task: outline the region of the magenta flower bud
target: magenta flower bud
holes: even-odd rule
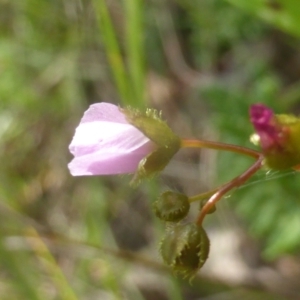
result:
[[[251,106],[250,111],[250,119],[259,137],[260,144],[264,152],[274,151],[274,149],[280,149],[284,147],[285,140],[287,139],[287,133],[285,128],[279,124],[272,110],[262,104],[256,104]]]
[[[284,169],[294,167],[300,163],[300,119],[292,115],[275,115],[271,109],[262,104],[256,104],[251,106],[250,111],[250,118],[257,135],[259,138],[259,142],[263,152],[267,166],[273,169]]]
[[[125,115],[117,106],[107,103],[98,103],[90,106],[84,115],[76,131],[72,141],[69,147],[70,151],[75,157],[68,165],[70,171],[73,176],[96,175],[104,175],[134,173],[137,169],[139,162],[157,148],[156,144],[153,142],[134,126],[127,121]]]

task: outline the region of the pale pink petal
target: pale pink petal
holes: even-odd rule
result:
[[[87,175],[104,175],[115,174],[132,173],[136,171],[139,162],[155,148],[155,144],[146,137],[136,128],[127,122],[125,117],[116,106],[107,103],[93,104],[85,113],[76,131],[72,141],[69,147],[71,152],[75,157],[68,166],[72,175],[76,176]]]
[[[103,103],[98,103],[92,104],[89,108],[84,114],[83,119],[82,117],[81,123],[97,121],[106,121],[116,123],[123,123],[128,124],[128,123],[124,115],[119,109],[119,107],[110,103],[101,102]]]

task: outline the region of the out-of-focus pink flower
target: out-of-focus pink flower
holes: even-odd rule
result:
[[[260,144],[264,152],[268,152],[274,150],[279,150],[283,147],[286,140],[286,127],[281,125],[277,120],[276,117],[271,109],[262,104],[256,104],[251,106],[250,111],[250,119],[253,125],[255,130],[259,137]]]
[[[69,147],[70,151],[75,157],[68,165],[70,171],[73,176],[118,174],[133,173],[137,170],[138,165],[141,160],[155,149],[156,145],[140,131],[135,127],[128,123],[124,115],[117,106],[107,103],[100,103],[91,105],[84,115],[76,131],[72,141]]]
[[[293,115],[287,115],[283,114],[275,115],[271,109],[261,104],[256,104],[250,107],[250,115],[251,121],[255,129],[256,133],[259,137],[259,141],[264,155],[266,165],[272,169],[279,170],[290,168],[294,168],[299,170],[300,158],[300,119]]]

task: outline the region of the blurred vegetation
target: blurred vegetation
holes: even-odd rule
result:
[[[226,153],[214,153],[209,156],[193,151],[176,158],[174,164],[175,172],[166,172],[162,179],[144,184],[136,190],[129,188],[129,177],[72,178],[66,167],[72,156],[68,153],[68,145],[83,113],[91,103],[104,101],[139,107],[152,106],[163,110],[164,116],[177,133],[184,137],[194,136],[252,147],[249,140],[252,129],[248,119],[248,107],[253,103],[262,102],[280,113],[298,113],[300,100],[300,63],[299,59],[300,3],[295,0],[123,0],[96,0],[90,1],[72,0],[26,0],[18,1],[0,0],[0,154],[1,160],[0,183],[0,299],[8,299],[211,299],[299,299],[300,201],[299,176],[295,172],[258,174],[253,180],[224,199],[208,223],[208,234],[226,229],[234,232],[239,229],[246,237],[246,252],[240,249],[249,273],[244,281],[225,281],[229,270],[224,269],[225,279],[212,270],[204,269],[191,287],[187,282],[174,278],[162,265],[157,252],[162,227],[151,214],[151,203],[166,186],[189,193],[197,193],[228,180],[248,167],[249,159]],[[212,245],[223,255],[222,248],[215,239]],[[182,170],[180,163],[186,160],[190,161]],[[250,249],[259,248],[257,255]],[[269,273],[263,273],[268,267]]]

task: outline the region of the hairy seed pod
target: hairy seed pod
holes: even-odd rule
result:
[[[167,191],[162,194],[159,197],[153,204],[153,209],[157,217],[164,221],[171,222],[177,222],[184,218],[188,214],[190,207],[189,200],[187,196],[183,194],[171,191]]]
[[[207,235],[203,228],[193,223],[188,224],[177,224],[168,229],[165,236],[162,240],[160,246],[160,252],[165,263],[172,268],[175,273],[179,273],[187,277],[193,277],[196,273],[203,265],[208,258],[209,250],[209,240]]]

